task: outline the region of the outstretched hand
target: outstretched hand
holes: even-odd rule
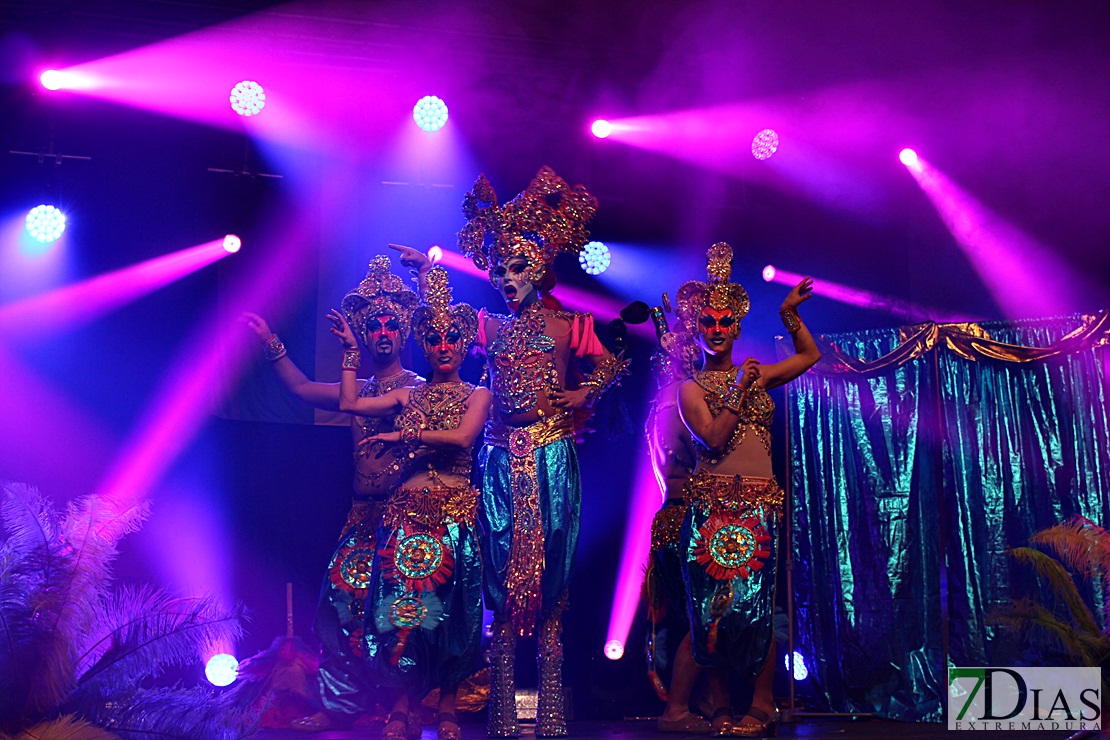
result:
[[[782,303],[781,310],[787,310],[794,309],[802,303],[813,296],[813,278],[806,277],[792,289]]]
[[[432,263],[428,257],[423,253],[413,248],[406,246],[394,244],[388,244],[389,248],[396,250],[400,253],[399,258],[400,262],[404,265],[415,270],[419,273],[424,273],[431,269]]]
[[[400,435],[400,431],[391,431],[376,434],[368,437],[363,440],[363,443],[381,442],[391,444],[395,444],[400,443],[401,439]]]
[[[238,319],[256,334],[261,342],[265,343],[274,335],[267,323],[260,315],[250,312],[243,312]]]
[[[357,342],[353,333],[350,327],[341,313],[337,309],[333,309],[325,316],[333,324],[330,328],[331,333],[338,337],[344,349],[353,349],[357,348]]]

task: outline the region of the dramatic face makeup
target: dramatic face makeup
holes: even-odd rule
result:
[[[390,314],[383,314],[369,317],[366,326],[366,334],[364,339],[367,347],[372,353],[380,358],[385,357],[390,357],[399,353],[402,343],[402,331],[400,322],[397,317]]]
[[[498,288],[509,307],[513,309],[520,306],[528,294],[534,290],[527,260],[523,257],[511,257],[493,268],[492,273]]]
[[[705,350],[716,353],[730,349],[732,343],[740,334],[740,325],[732,309],[717,310],[707,306],[698,316],[697,327],[699,340]]]
[[[449,372],[461,366],[464,357],[463,338],[462,333],[456,324],[452,324],[444,334],[431,327],[424,336],[424,351],[426,359],[432,367],[441,372]]]

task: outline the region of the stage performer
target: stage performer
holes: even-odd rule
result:
[[[429,384],[399,389],[378,397],[359,397],[355,375],[359,360],[353,335],[336,312],[333,316],[345,346],[341,384],[340,409],[359,415],[394,418],[395,431],[379,433],[369,439],[396,447],[405,463],[403,482],[386,498],[371,578],[364,637],[368,664],[381,685],[395,689],[397,696],[382,736],[391,740],[420,737],[419,703],[434,687],[440,690],[437,722],[439,740],[458,740],[461,734],[454,704],[458,685],[472,673],[479,655],[482,629],[482,564],[475,523],[479,492],[471,484],[472,448],[489,414],[492,398],[489,390],[461,381],[458,371],[477,332],[478,314],[467,304],[450,305],[451,292],[444,269],[435,266],[427,275],[423,302],[413,315],[414,332],[433,371]]]
[[[581,185],[572,188],[552,170],[544,166],[522,193],[502,206],[484,174],[464,199],[463,210],[468,222],[458,236],[459,249],[487,274],[510,310],[510,315],[479,314],[478,343],[486,348],[494,402],[482,452],[482,495],[479,513],[487,602],[496,615],[490,655],[491,673],[488,731],[490,737],[519,737],[515,699],[514,672],[516,637],[532,635],[538,624],[539,683],[536,736],[555,737],[567,735],[562,677],[562,613],[579,530],[581,484],[575,446],[575,415],[584,416],[602,394],[624,373],[627,363],[608,352],[594,333],[592,315],[567,312],[547,293],[556,285],[551,263],[559,252],[579,252],[588,240],[586,226],[598,203]],[[426,259],[413,249],[403,253],[401,261],[423,272]],[[583,361],[591,370],[581,382],[571,384],[572,360]]]
[[[375,544],[374,536],[381,518],[379,501],[398,483],[402,468],[393,448],[371,439],[373,435],[392,428],[392,419],[352,416],[355,473],[352,505],[323,580],[313,630],[323,649],[316,681],[321,711],[292,721],[290,727],[305,732],[318,732],[337,726],[369,724],[378,693],[366,670],[362,646],[364,611]],[[372,372],[370,379],[358,382],[361,396],[378,397],[398,388],[421,385],[424,379],[401,366],[399,357],[418,299],[416,292],[390,271],[390,258],[380,254],[371,260],[366,277],[341,303],[346,322],[366,346]],[[340,383],[311,382],[287,355],[284,345],[259,315],[247,313],[243,318],[263,343],[263,350],[284,386],[299,399],[320,409],[340,411]]]
[[[691,335],[680,328],[673,332],[668,326],[664,307],[671,310],[666,294],[662,304],[650,310],[661,348],[652,355],[651,365],[658,389],[649,410],[647,422],[647,441],[652,466],[663,497],[663,505],[654,517],[651,528],[651,549],[648,570],[645,576],[650,627],[648,648],[649,676],[655,689],[666,705],[657,725],[660,733],[707,734],[710,728],[709,721],[689,711],[693,690],[701,671],[691,652],[686,589],[684,583],[679,533],[686,513],[683,491],[696,463],[694,443],[681,418],[678,407],[678,389],[693,374],[701,362],[701,351]],[[665,661],[671,664],[670,688],[665,686],[657,670]],[[657,640],[657,627],[668,625],[666,647]]]
[[[779,314],[794,343],[795,354],[777,363],[762,365],[750,356],[738,367],[733,363],[732,350],[750,303],[744,287],[730,281],[732,248],[720,242],[708,250],[708,283],[692,281],[682,285],[677,295],[678,313],[688,330],[697,337],[703,353],[703,366],[679,391],[680,412],[697,448],[697,466],[684,492],[688,509],[680,534],[688,593],[694,659],[708,668],[713,708],[711,735],[759,736],[774,732],[778,717],[772,694],[774,663],[773,621],[777,543],[784,493],[772,475],[770,427],[775,406],[766,391],[798,377],[821,358],[817,345],[798,314],[798,306],[812,295],[812,281],[806,277],[787,294]],[[735,723],[723,680],[730,671],[754,683],[754,699],[744,718]]]

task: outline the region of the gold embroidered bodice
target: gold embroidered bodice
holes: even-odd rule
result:
[[[394,429],[415,428],[426,430],[444,431],[458,428],[466,411],[466,402],[476,386],[463,382],[447,382],[422,385],[413,389],[404,408],[394,421]],[[440,448],[423,445],[418,447],[409,465],[410,475],[421,469],[427,469],[432,476],[451,474],[469,478],[472,464],[471,451],[457,448]]]
[[[728,442],[725,450],[719,455],[715,455],[706,447],[695,439],[695,443],[699,460],[712,464],[717,464],[737,448],[750,432],[756,435],[769,455],[771,450],[771,427],[774,411],[774,403],[767,391],[759,386],[752,386],[747,393],[741,406],[739,422]],[[730,386],[735,383],[740,368],[735,366],[726,371],[700,371],[694,375],[694,381],[705,390],[705,400],[711,415],[715,418],[720,414],[724,406],[724,397]]]
[[[539,392],[548,393],[558,385],[558,377],[555,359],[555,339],[547,334],[541,303],[537,301],[524,308],[518,316],[502,319],[496,339],[487,346],[491,369],[491,389],[498,412],[509,416],[532,411],[539,404]]]
[[[425,383],[424,379],[414,372],[403,368],[399,373],[380,380],[372,377],[363,385],[359,392],[359,397],[378,397],[398,388],[419,386]],[[393,417],[368,417],[354,416],[353,419],[359,431],[356,443],[356,460],[361,455],[367,454],[365,445],[359,447],[358,443],[372,435],[391,430],[393,425]]]
[[[395,417],[367,417],[353,416],[353,429],[355,433],[354,463],[356,476],[355,481],[356,496],[379,497],[398,482],[403,466],[395,446],[379,442],[375,443],[365,442],[369,437],[392,429]],[[403,370],[396,374],[382,379],[370,378],[359,391],[359,397],[378,397],[402,387],[417,387],[425,383],[424,379],[412,371]]]

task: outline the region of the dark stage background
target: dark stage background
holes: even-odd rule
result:
[[[612,246],[614,265],[606,276],[587,277],[569,257],[557,263],[562,285],[601,296],[600,324],[634,298],[652,302],[688,279],[704,279],[704,249],[722,239],[737,249],[733,275],[753,297],[739,352],[772,360],[779,302],[789,287],[759,279],[766,264],[817,278],[817,296],[803,308],[811,328],[826,333],[895,327],[909,320],[905,311],[834,301],[821,293],[826,280],[947,316],[999,319],[1036,315],[1047,298],[1060,314],[1105,308],[1110,301],[1110,103],[1107,5],[1089,2],[835,3],[768,2],[398,2],[324,3],[0,0],[0,306],[235,232],[244,238],[242,251],[93,320],[65,313],[36,317],[33,331],[0,333],[0,478],[30,482],[61,502],[96,489],[140,454],[146,465],[136,484],[154,503],[148,525],[124,541],[119,580],[152,582],[189,592],[210,591],[247,606],[252,616],[238,655],[249,655],[285,631],[284,583],[293,582],[295,631],[308,636],[320,578],[348,507],[351,473],[349,430],[320,424],[283,395],[260,362],[205,364],[224,347],[249,341],[235,321],[241,309],[263,312],[308,375],[332,381],[338,362],[322,315],[362,278],[367,261],[390,242],[451,247],[463,220],[458,205],[479,171],[508,199],[545,163],[601,199],[592,234]],[[567,672],[582,714],[601,716],[658,711],[643,675],[643,618],[637,618],[622,661],[602,657],[642,434],[650,341],[630,338],[636,369],[580,452],[586,485],[582,534],[568,620]],[[127,64],[138,76],[156,74],[144,60],[178,37],[245,47],[230,84],[251,76],[254,61],[281,59],[302,96],[277,88],[268,105],[303,104],[287,127],[206,119],[175,98],[175,79],[128,103],[42,89],[37,73],[140,50]],[[896,155],[911,145],[985,209],[1006,239],[961,245]],[[43,261],[17,247],[18,218],[39,202],[56,202],[71,214],[67,235]],[[1036,284],[994,282],[976,270],[977,260],[1003,265],[1032,241],[1053,264]],[[431,92],[446,99],[452,116],[440,139],[418,138],[409,116],[414,100]],[[599,117],[655,121],[664,133],[632,144],[590,137],[588,123]],[[497,295],[483,279],[457,275],[455,298],[499,309]],[[763,164],[746,153],[752,132],[777,127],[782,151]],[[207,61],[195,45],[180,53],[199,70]],[[213,27],[230,28],[229,37],[188,36]],[[148,431],[160,418],[171,420],[153,444]],[[779,429],[776,466],[786,475]]]

